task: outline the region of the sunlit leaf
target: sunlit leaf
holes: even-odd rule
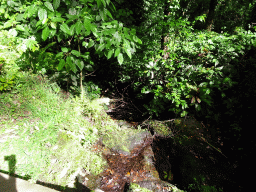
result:
[[[120,53],[120,48],[117,48],[115,51],[115,57],[117,57]]]
[[[21,31],[25,31],[24,27],[21,25],[17,25],[16,28],[17,30]]]
[[[80,21],[76,23],[76,33],[78,36],[81,32],[83,25],[81,21]]]
[[[121,64],[123,63],[123,54],[121,53],[120,52],[117,58],[120,65]]]
[[[61,47],[62,52],[68,52],[68,48],[64,47]]]
[[[42,39],[45,41],[49,35],[49,31],[50,33],[49,28],[47,25],[47,28],[46,26],[42,32]]]
[[[60,27],[60,28],[64,33],[69,34],[70,34],[70,30],[67,24],[65,23],[63,23]]]
[[[46,10],[41,8],[40,10],[39,8],[38,14],[39,20],[43,20],[47,18],[47,11]]]
[[[128,47],[126,50],[125,48],[125,51],[131,60],[132,55],[131,57],[131,51]]]
[[[89,18],[88,17],[84,17],[84,26],[85,28],[88,32],[92,32],[91,31],[93,27]]]
[[[108,52],[107,59],[111,58],[114,52],[114,49],[113,49]]]
[[[88,48],[92,47],[94,44],[94,42],[91,38],[88,45]]]
[[[76,56],[79,57],[80,57],[80,52],[76,50],[72,50],[71,53]]]
[[[78,60],[77,59],[76,64],[80,70],[81,72],[83,70],[84,66],[84,62],[80,60]]]
[[[53,12],[54,12],[54,10],[52,4],[49,2],[45,2],[44,4],[47,8]]]
[[[100,51],[102,51],[104,49],[105,45],[106,44],[100,44],[97,50]]]
[[[75,29],[75,25],[72,25],[70,28],[70,35],[74,35]]]

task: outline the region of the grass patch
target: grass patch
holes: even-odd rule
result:
[[[102,157],[97,153],[92,151],[90,147],[97,141],[100,136],[116,128],[111,119],[108,118],[102,107],[96,100],[92,101],[75,97],[66,98],[61,92],[57,85],[46,80],[41,80],[38,76],[27,73],[23,73],[17,81],[14,90],[0,94],[0,170],[14,173],[20,176],[30,176],[33,183],[37,180],[58,185],[73,187],[75,177],[75,173],[83,168],[93,174],[97,174],[101,172],[106,164]],[[103,122],[105,126],[102,126]]]

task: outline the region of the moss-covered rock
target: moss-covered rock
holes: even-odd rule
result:
[[[143,122],[142,126],[148,127],[147,126],[152,130],[153,130],[154,134],[156,134],[160,136],[172,137],[174,136],[172,131],[171,128],[172,122],[167,120],[168,121],[160,121],[154,120],[151,120]]]

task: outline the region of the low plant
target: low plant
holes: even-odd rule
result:
[[[208,192],[222,192],[223,190],[219,188],[213,187],[215,186],[211,186],[204,184],[203,184],[205,179],[204,178],[200,178],[200,181],[198,181],[195,177],[194,179],[195,183],[193,184],[189,184],[187,192],[188,191],[193,191]]]

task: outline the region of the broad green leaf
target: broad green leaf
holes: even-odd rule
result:
[[[37,21],[36,25],[37,29],[39,25],[40,26],[42,23],[42,22],[40,19],[39,21]]]
[[[64,47],[61,47],[62,52],[68,52],[68,48]]]
[[[118,42],[120,43],[121,41],[121,37],[118,32],[117,30],[115,34],[114,32],[114,35],[113,35],[117,41]]]
[[[24,14],[18,14],[16,18],[16,21],[22,21],[24,18]]]
[[[41,8],[40,10],[39,8],[38,15],[40,21],[46,19],[47,17],[47,11],[46,10]]]
[[[116,20],[114,20],[110,22],[113,24],[116,25],[118,24],[118,21]]]
[[[126,39],[125,38],[123,39],[124,47],[130,47],[130,42]]]
[[[4,23],[4,28],[8,28],[12,26],[12,23],[9,21],[8,21]]]
[[[20,31],[25,31],[24,27],[21,25],[16,25],[16,29]]]
[[[103,11],[101,10],[99,10],[99,13],[101,20],[105,21],[105,16]]]
[[[65,21],[65,19],[60,17],[53,17],[50,19],[54,22],[61,22]]]
[[[56,23],[52,22],[50,24],[53,29],[56,29]]]
[[[67,24],[65,23],[63,23],[60,27],[60,28],[64,33],[69,34],[70,34],[70,30]]]
[[[16,37],[18,33],[17,32],[15,29],[10,29],[9,32],[9,34],[13,36],[14,37]]]
[[[50,11],[54,12],[54,10],[52,4],[49,2],[45,2],[44,4]]]
[[[128,35],[128,31],[129,29],[125,27],[123,29],[126,40],[127,39],[131,40],[131,38],[129,34]]]
[[[181,114],[181,117],[183,117],[189,113],[185,111],[184,110]]]
[[[50,29],[49,38],[49,39],[55,36],[56,32],[56,29]]]
[[[58,69],[59,71],[63,68],[65,64],[65,60],[63,59],[61,59],[58,65]]]
[[[88,48],[92,47],[94,44],[94,42],[91,38],[88,45]]]
[[[56,58],[60,58],[59,57],[61,58],[63,56],[63,52],[59,52],[56,56]]]
[[[106,14],[111,18],[113,19],[113,18],[109,10],[106,10]]]
[[[42,24],[46,24],[48,20],[47,18],[46,18],[42,20]]]
[[[42,32],[42,39],[45,41],[49,35],[49,31],[50,32],[48,25],[47,28],[46,26]]]
[[[104,44],[100,44],[98,48],[98,51],[102,51],[104,49],[105,45]]]
[[[76,65],[73,61],[72,63],[72,60],[70,56],[68,56],[66,60],[72,71],[75,73],[77,72]]]
[[[96,21],[105,20],[100,16],[102,15],[97,15],[96,17]]]
[[[88,46],[88,42],[83,41],[82,44],[85,48],[86,47]]]
[[[236,50],[232,47],[231,46],[228,50],[228,52],[231,52]]]
[[[75,29],[75,24],[71,26],[70,29],[70,35],[74,35]]]
[[[131,60],[132,55],[131,57],[131,52],[130,48],[124,48],[125,51]]]
[[[29,6],[28,9],[28,15],[26,16],[30,17],[34,14],[36,13],[37,9],[36,10],[36,5],[31,5],[33,6]]]
[[[84,66],[84,62],[80,60],[77,59],[76,62],[76,64],[80,70],[81,72],[83,70]]]
[[[136,29],[131,29],[130,33],[133,35],[136,35]]]
[[[134,35],[133,37],[132,35],[134,42],[138,42],[138,37]]]
[[[115,51],[115,57],[117,57],[120,53],[120,48],[117,48]]]
[[[105,0],[101,0],[101,1],[104,6],[105,7],[106,7],[106,3]]]
[[[97,2],[98,10],[101,6],[101,0],[96,0]]]
[[[110,39],[105,40],[107,41],[106,48],[107,49],[109,49],[112,44]]]
[[[119,53],[118,58],[117,57],[119,64],[121,64],[123,63],[123,54],[121,53]]]
[[[84,17],[84,26],[86,30],[90,32],[92,27],[91,21],[88,17]]]
[[[59,34],[56,35],[57,37],[58,42],[61,42],[63,37]]]
[[[103,10],[99,10],[99,13],[102,20],[105,21],[107,18],[107,10],[105,7]]]
[[[107,59],[111,58],[114,52],[114,49],[113,49],[108,52]]]
[[[92,32],[96,38],[98,38],[97,27],[95,24],[91,24],[91,28],[90,26]]]
[[[53,6],[55,10],[59,7],[60,3],[60,0],[53,0]]]
[[[80,56],[86,60],[90,59],[90,56],[88,55],[84,55],[86,54]]]
[[[72,50],[71,53],[76,56],[79,57],[80,57],[80,52],[76,50]]]
[[[81,32],[83,25],[81,21],[78,21],[76,24],[76,33],[78,36]]]
[[[142,43],[141,39],[137,38],[139,44],[143,44]]]

